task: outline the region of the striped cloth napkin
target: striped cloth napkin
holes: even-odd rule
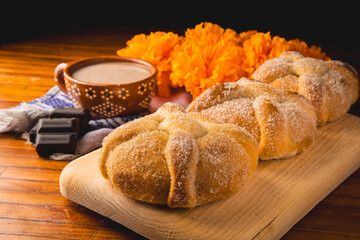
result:
[[[58,107],[64,107],[75,108],[70,98],[65,94],[56,86],[54,86],[43,96],[28,102],[23,102],[13,108],[5,109],[0,109],[0,132],[13,132],[22,133],[24,138],[28,140],[28,133],[40,118],[45,118],[49,116],[52,110]],[[62,154],[60,153],[51,155],[49,159],[58,160],[71,160],[77,157],[93,150],[101,146],[102,139],[110,133],[114,129],[125,123],[146,115],[150,113],[149,111],[145,111],[138,114],[102,119],[90,120],[89,124],[90,126],[90,131],[78,140],[78,146],[75,154]]]
[[[75,108],[70,98],[65,94],[56,86],[54,86],[43,96],[28,102],[23,102],[13,108],[5,109],[0,109],[0,132],[22,132],[29,131],[37,121],[40,118],[47,117],[54,108],[61,107]],[[145,111],[138,114],[103,119],[91,120],[89,124],[92,130],[103,128],[111,128],[113,129],[127,122],[146,115],[150,113],[149,111]]]

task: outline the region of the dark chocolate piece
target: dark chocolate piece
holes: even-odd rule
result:
[[[55,108],[50,114],[49,118],[77,118],[79,119],[79,123],[80,133],[82,135],[88,131],[89,126],[89,122],[91,119],[91,115],[89,110],[84,108],[72,108],[58,107],[60,108]]]
[[[41,118],[40,120],[39,118],[37,133],[54,133],[59,132],[57,133],[68,132],[73,132],[78,133],[79,129],[78,122],[79,120],[76,118],[61,118],[51,119]]]
[[[30,131],[29,134],[29,140],[31,143],[35,143],[37,132],[38,127],[38,123],[36,123]]]
[[[76,150],[78,137],[79,138],[89,130],[89,122],[91,119],[91,115],[89,110],[82,108],[56,108],[50,113],[49,118],[43,118],[39,119],[38,123],[33,127],[29,133],[29,139],[35,146],[37,153],[41,156],[45,156],[47,157],[54,153],[68,153],[73,154]]]
[[[74,154],[76,150],[77,144],[77,135],[74,131],[70,133],[38,133],[36,136],[35,144],[35,148],[38,154],[38,155],[47,157],[54,153],[65,153]]]

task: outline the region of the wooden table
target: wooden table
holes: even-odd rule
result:
[[[60,194],[58,181],[61,170],[69,163],[65,161],[52,161],[38,156],[33,147],[24,140],[17,133],[0,134],[0,239],[138,239],[143,237],[130,230],[112,221],[66,199]],[[45,94],[55,84],[53,80],[53,71],[57,64],[80,58],[101,55],[114,55],[116,50],[124,46],[126,41],[135,34],[148,31],[142,29],[119,28],[103,29],[72,30],[66,33],[50,34],[0,43],[0,109],[13,107],[23,101],[30,101]],[[290,230],[282,239],[360,239],[360,170],[357,170]],[[326,52],[334,59],[344,60],[352,64],[360,73],[360,50],[348,51],[339,51],[335,49],[330,49]],[[359,103],[349,111],[359,116]]]

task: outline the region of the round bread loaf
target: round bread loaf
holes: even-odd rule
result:
[[[252,136],[242,128],[231,124],[218,123],[198,113],[187,113],[180,105],[173,103],[167,103],[152,114],[125,124],[117,128],[104,140],[99,159],[99,167],[102,175],[127,196],[145,202],[159,204],[166,204],[170,207],[189,208],[227,197],[240,189],[256,168],[258,160],[258,151],[256,142]]]
[[[255,70],[251,78],[271,85],[276,88],[289,90],[303,95],[311,102],[315,109],[317,117],[317,125],[320,126],[337,119],[345,114],[349,109],[351,105],[357,101],[359,94],[359,84],[358,75],[355,69],[348,64],[340,61],[325,61],[304,56],[297,52],[291,51],[281,53],[280,57],[271,59],[265,62]]]
[[[231,123],[244,128],[251,134],[257,142],[259,147],[259,156],[261,160],[266,160],[291,157],[303,151],[314,141],[316,134],[316,117],[314,109],[308,100],[299,94],[274,88],[267,84],[243,78],[234,83],[227,83],[217,84],[208,89],[199,96],[185,109],[189,112],[201,112],[203,115],[211,117],[220,122],[227,123]]]

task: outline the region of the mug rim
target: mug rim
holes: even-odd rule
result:
[[[141,59],[129,57],[113,56],[97,56],[93,57],[82,58],[68,63],[64,69],[64,73],[65,77],[74,82],[78,84],[93,86],[126,86],[139,83],[155,77],[158,72],[157,67],[153,64],[147,61]],[[93,64],[102,63],[106,62],[126,62],[133,63],[147,67],[147,69],[151,71],[149,76],[134,82],[128,83],[115,84],[109,83],[95,83],[83,81],[72,77],[70,73],[82,67],[88,66]],[[71,69],[75,67],[75,69]]]

